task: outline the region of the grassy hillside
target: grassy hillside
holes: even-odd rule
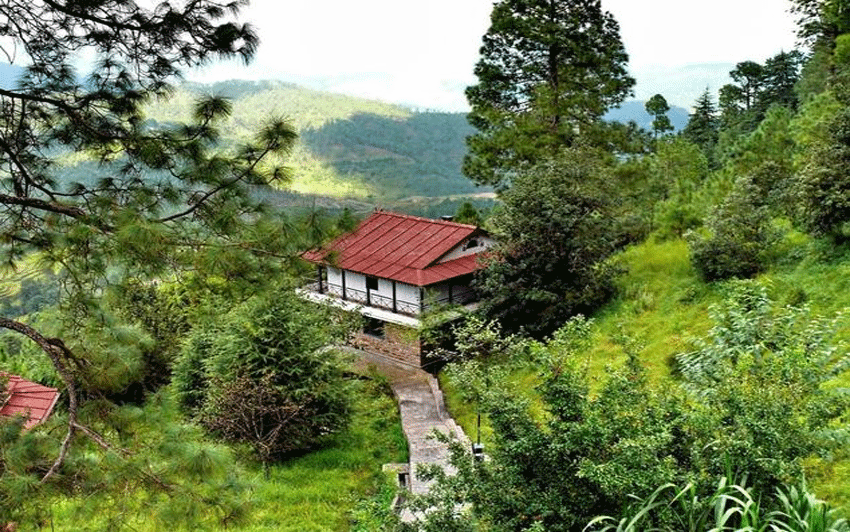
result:
[[[242,522],[223,526],[216,524],[217,515],[204,516],[210,525],[206,530],[232,530],[248,532],[275,531],[349,531],[352,512],[358,503],[372,497],[387,482],[381,471],[382,464],[407,461],[407,449],[394,400],[388,391],[368,382],[358,382],[352,422],[347,430],[337,435],[322,448],[273,464],[267,478],[260,464],[240,447],[220,448],[239,484],[248,489],[244,494],[246,515]],[[173,518],[167,513],[157,514],[142,488],[135,488],[128,493],[102,492],[96,497],[77,497],[59,496],[44,505],[50,510],[42,529],[93,531],[97,530],[130,529],[142,532],[160,530]],[[179,415],[175,403],[167,393],[161,393],[146,405],[135,430],[155,431],[158,421],[172,420]],[[185,426],[183,430],[186,445],[195,445],[204,438],[195,427]],[[177,523],[170,522],[174,530],[185,530]],[[95,468],[101,465],[94,461],[90,465]],[[149,438],[156,441],[155,433]]]
[[[696,339],[704,338],[713,325],[708,312],[711,306],[723,303],[727,285],[723,283],[704,283],[691,265],[687,246],[683,239],[662,241],[648,241],[627,249],[616,259],[625,271],[618,281],[618,296],[594,316],[594,341],[587,358],[591,382],[599,382],[608,367],[620,366],[626,359],[623,343],[624,337],[636,342],[641,361],[648,370],[651,381],[663,387],[674,377],[671,372],[675,355],[692,350]],[[756,279],[767,287],[771,297],[779,305],[809,305],[814,316],[833,317],[839,312],[850,307],[850,249],[834,248],[791,231],[776,254],[772,268]],[[815,492],[850,515],[850,460],[846,459],[831,463],[812,458],[807,464],[807,474]],[[446,378],[442,380],[446,386],[449,409],[470,436],[476,434],[476,406],[463,403]],[[532,367],[513,373],[511,378],[517,389],[532,391],[537,383],[537,373]],[[835,386],[850,387],[850,374],[844,374],[835,381]],[[850,343],[850,330],[839,331],[842,340]],[[483,439],[488,442],[490,431],[486,425],[482,431]]]

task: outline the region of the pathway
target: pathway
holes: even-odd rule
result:
[[[349,349],[356,357],[354,365],[363,371],[373,366],[377,372],[387,377],[398,402],[402,427],[408,442],[410,475],[409,490],[415,494],[422,494],[427,492],[430,483],[416,478],[416,472],[418,464],[437,464],[449,469],[448,461],[449,455],[448,444],[432,439],[434,429],[444,434],[452,433],[462,441],[469,443],[468,438],[447,412],[442,394],[437,381],[432,375],[421,369],[380,355],[359,350]],[[407,513],[402,516],[404,520],[410,520],[413,516]]]

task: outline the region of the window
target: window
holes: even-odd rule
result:
[[[366,286],[368,290],[373,290],[377,291],[378,289],[378,279],[375,277],[367,276],[366,279]]]
[[[478,244],[477,239],[472,238],[474,239],[470,239],[464,244],[463,249],[464,251],[473,248],[478,247]]]

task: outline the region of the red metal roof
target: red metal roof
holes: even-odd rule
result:
[[[24,425],[25,430],[30,428],[46,419],[52,411],[60,395],[58,390],[25,380],[17,375],[0,374],[1,377],[9,378],[6,387],[7,398],[0,408],[0,416],[9,417],[22,414],[27,418]]]
[[[319,264],[329,264],[346,270],[420,286],[426,286],[456,277],[472,273],[479,268],[477,255],[470,255],[438,264],[441,258],[468,238],[483,231],[472,225],[430,219],[383,211],[376,211],[353,232],[342,236],[321,249],[308,251],[302,255],[308,261]]]

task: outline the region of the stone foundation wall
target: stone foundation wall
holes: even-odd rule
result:
[[[384,323],[384,339],[366,334],[361,331],[354,335],[351,342],[354,347],[377,353],[417,367],[421,366],[421,352],[418,331],[414,329],[389,323]]]

